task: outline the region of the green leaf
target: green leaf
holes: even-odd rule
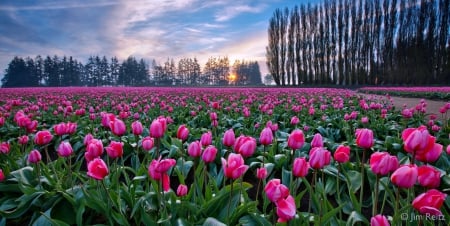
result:
[[[367,219],[361,214],[355,211],[352,211],[350,215],[347,220],[347,226],[352,226],[356,224],[358,222],[362,222],[365,224],[363,225],[368,225],[369,223]]]
[[[257,226],[255,225],[262,226],[271,226],[272,224],[265,218],[260,215],[253,213],[254,214],[249,214],[242,217],[239,220],[240,225],[247,226]]]
[[[203,226],[225,226],[227,225],[218,220],[212,217],[208,217],[203,224]]]

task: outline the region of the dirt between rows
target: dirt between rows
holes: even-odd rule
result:
[[[386,96],[371,94],[365,94],[359,93],[356,95],[361,95],[365,97],[365,99],[369,100],[371,99],[378,100],[391,101],[397,110],[402,110],[406,105],[406,108],[414,108],[417,104],[421,103],[422,99],[418,98],[411,98],[392,96]],[[448,103],[444,101],[440,101],[424,99],[426,104],[426,113],[429,114],[434,114],[439,117],[442,115],[439,111],[439,109],[447,104]]]

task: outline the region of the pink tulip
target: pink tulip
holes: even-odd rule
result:
[[[267,127],[263,129],[260,134],[260,143],[265,146],[272,144],[273,140],[273,134],[271,129]]]
[[[188,189],[188,187],[186,185],[182,184],[181,183],[178,187],[176,192],[177,196],[181,197],[187,195]]]
[[[88,163],[88,170],[87,175],[97,180],[103,180],[109,173],[109,172],[108,168],[105,162],[100,158],[96,158],[94,159]]]
[[[226,131],[225,132],[223,136],[223,145],[227,147],[230,147],[234,145],[235,141],[235,135],[233,129],[230,129]]]
[[[276,203],[276,211],[278,218],[279,216],[278,222],[286,222],[294,218],[296,213],[296,206],[294,198],[290,195],[289,195],[285,198],[280,198]]]
[[[35,149],[31,151],[28,156],[28,162],[34,164],[39,163],[37,162],[41,161],[42,157],[39,151]]]
[[[143,138],[141,143],[142,147],[145,151],[150,151],[154,146],[154,139],[151,137],[148,136]]]
[[[292,171],[292,175],[296,177],[305,177],[308,173],[309,168],[309,164],[306,160],[306,159],[302,157],[299,157],[294,159]]]
[[[62,141],[58,147],[57,151],[59,156],[64,157],[68,157],[73,154],[73,150],[71,144],[69,142],[63,141],[63,143]]]
[[[86,134],[83,140],[83,144],[86,146],[88,145],[90,141],[94,138],[92,134],[91,133],[87,133],[89,134]]]
[[[124,143],[120,142],[112,141],[111,142],[108,147],[105,148],[107,153],[109,157],[113,159],[117,158],[122,157],[123,153],[123,147]]]
[[[74,134],[76,131],[77,127],[77,123],[69,122],[67,122],[66,125],[66,134]]]
[[[132,133],[137,136],[141,135],[143,131],[143,126],[141,122],[139,121],[134,121],[131,125]]]
[[[361,123],[366,124],[369,122],[369,118],[367,117],[362,117],[361,119]]]
[[[177,131],[177,138],[183,141],[184,141],[188,138],[189,134],[189,129],[183,124],[184,125],[180,125]]]
[[[293,125],[297,125],[299,122],[300,121],[298,117],[297,116],[293,116],[290,121],[290,124]]]
[[[437,143],[433,143],[432,145],[426,147],[428,148],[423,152],[418,152],[416,155],[416,159],[420,161],[429,163],[434,162],[439,159],[440,156],[443,150],[443,146],[442,145]]]
[[[193,141],[195,142],[191,142],[188,147],[188,155],[195,158],[198,157],[200,157],[202,153],[201,146],[199,141]]]
[[[376,152],[371,155],[369,162],[370,166],[370,167],[373,173],[383,176],[386,175],[391,172],[395,171],[398,167],[399,165],[398,160],[396,156],[391,156],[389,153],[385,152]]]
[[[210,117],[211,121],[218,120],[217,113],[215,112],[210,112]]]
[[[202,159],[205,163],[209,163],[214,161],[216,157],[217,151],[216,147],[215,147],[211,145],[204,150],[202,155]]]
[[[101,156],[103,152],[103,145],[101,140],[96,139],[92,139],[89,143],[86,148],[86,151],[89,152],[90,156],[93,156],[95,158]]]
[[[110,122],[115,120],[116,118],[114,114],[110,113],[101,112],[101,116],[102,118],[101,123],[103,127],[110,128]]]
[[[45,130],[37,132],[34,139],[34,143],[41,146],[48,144],[52,140],[53,136],[48,130]]]
[[[349,146],[339,145],[335,152],[333,156],[336,162],[343,163],[348,162],[350,158],[350,148]]]
[[[167,173],[171,167],[173,167],[176,163],[177,162],[173,159],[163,159],[162,161],[160,156],[157,160],[153,159],[149,166],[148,171],[150,178],[157,181],[162,180],[163,190],[167,192],[170,188],[170,179]]]
[[[28,143],[29,139],[30,138],[26,135],[24,135],[18,138],[18,143],[22,145],[24,145]]]
[[[256,177],[261,180],[266,178],[269,175],[267,175],[268,173],[266,168],[264,167],[260,167],[262,168],[258,168],[256,173]]]
[[[208,146],[212,144],[212,135],[211,131],[209,131],[207,132],[202,134],[201,137],[200,142],[203,147],[204,147]]]
[[[150,133],[151,137],[156,138],[162,138],[164,136],[165,128],[163,120],[156,119],[152,121],[150,128]]]
[[[289,190],[285,185],[280,183],[280,179],[273,179],[269,181],[268,182],[265,187],[264,190],[267,196],[270,201],[276,203],[279,199],[283,199],[289,196]]]
[[[288,147],[294,150],[299,149],[302,147],[305,141],[305,137],[302,130],[297,129],[293,131],[292,131],[288,138]]]
[[[423,165],[418,167],[418,181],[421,186],[428,188],[435,188],[439,187],[440,183],[440,175],[441,177],[440,171],[435,168],[432,166],[427,165]]]
[[[385,216],[379,214],[379,215],[374,216],[372,217],[370,222],[370,226],[390,226],[389,222]]]
[[[309,155],[309,163],[312,168],[316,169],[320,169],[329,164],[331,159],[331,153],[327,150],[322,147],[311,148]]]
[[[417,128],[408,128],[402,131],[402,138],[404,142],[404,148],[406,152],[418,154],[425,151],[425,149],[431,144],[429,143],[434,143],[435,139],[435,138],[431,136],[425,126],[421,126]]]
[[[374,144],[374,140],[373,131],[369,129],[363,128],[365,129],[357,129],[356,132],[356,143],[359,147],[367,149],[371,148]]]
[[[110,128],[113,134],[117,136],[121,136],[125,134],[126,130],[126,126],[124,122],[123,121],[119,119],[114,119],[116,120],[110,121]]]
[[[439,210],[443,204],[445,200],[447,195],[435,189],[431,189],[426,192],[421,194],[414,199],[412,203],[413,208],[420,212],[419,213],[427,215],[427,216],[431,215],[436,216],[441,216],[442,212]]]
[[[447,144],[446,151],[449,156],[450,154],[450,143],[448,146]]]
[[[223,158],[221,159],[222,163],[222,167],[224,172],[224,176],[226,177],[234,180],[240,177],[246,172],[249,167],[249,166],[245,165],[243,157],[240,154],[230,153],[227,160]]]
[[[10,144],[7,142],[2,142],[0,145],[0,153],[7,154],[10,152]]]
[[[394,172],[391,176],[391,180],[393,184],[401,188],[411,188],[415,184],[417,180],[418,174],[417,166],[413,165],[405,165],[401,166],[396,170]]]
[[[66,123],[62,122],[58,124],[53,126],[54,131],[56,135],[61,136],[67,133],[67,128]]]
[[[323,139],[320,133],[316,133],[313,138],[311,142],[311,146],[312,148],[317,147],[323,147]]]
[[[0,182],[3,182],[6,178],[6,177],[2,169],[0,169]]]
[[[238,137],[234,145],[234,149],[236,153],[240,154],[244,157],[249,157],[253,155],[256,149],[256,139],[252,137],[248,136],[244,136],[242,135]]]

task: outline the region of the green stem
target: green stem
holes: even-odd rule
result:
[[[379,187],[379,181],[380,179],[378,174],[376,174],[376,178],[375,191],[374,193],[375,197],[373,206],[372,215],[372,216],[376,216],[377,214],[378,205]]]
[[[338,203],[341,204],[340,189],[340,175],[341,165],[342,164],[338,163],[337,180],[337,193]],[[342,211],[339,211],[339,220],[342,221]]]
[[[230,197],[229,199],[227,211],[227,225],[230,225],[230,211],[232,196],[233,188],[233,184],[234,184],[232,180],[231,182]]]
[[[364,149],[361,161],[361,184],[360,197],[359,201],[360,203],[360,207],[359,211],[360,213],[363,205],[364,184],[365,176],[365,159],[366,149]]]

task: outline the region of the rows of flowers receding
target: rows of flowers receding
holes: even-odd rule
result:
[[[358,89],[359,92],[377,94],[384,95],[386,94],[395,96],[416,97],[420,98],[437,99],[448,101],[450,100],[450,86],[444,87],[382,87],[376,86],[378,87],[363,87]]]
[[[448,118],[426,117],[426,108],[412,109],[409,114],[393,110],[391,102],[365,99],[348,90],[336,89],[243,89],[101,88],[95,89],[71,88],[67,89],[2,89],[0,95],[0,224],[38,224],[79,225],[103,223],[128,225],[185,224],[271,225],[278,222],[293,225],[336,225],[357,223],[377,225],[426,224],[444,223],[450,219],[450,202],[446,194],[450,188],[450,127]],[[449,105],[443,105],[447,113],[450,109]]]

